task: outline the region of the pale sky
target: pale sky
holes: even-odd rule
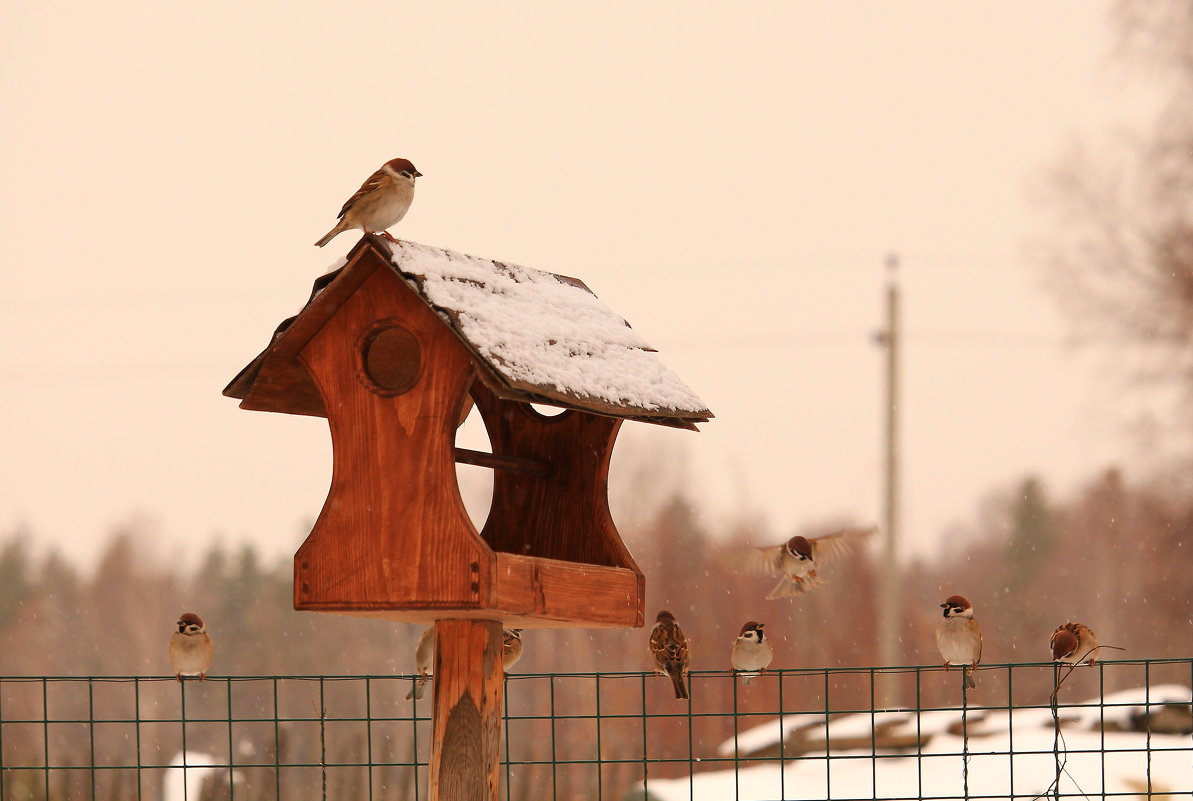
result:
[[[949,524],[971,518],[985,493],[1037,472],[1061,495],[1113,459],[1131,463],[1120,398],[1102,363],[1065,348],[1066,325],[1043,290],[1031,247],[1050,222],[1031,189],[1074,138],[1138,119],[1147,106],[1108,61],[1114,44],[1104,1],[992,2],[522,3],[74,2],[17,0],[0,6],[0,196],[5,280],[0,295],[0,534],[21,525],[86,562],[112,525],[142,517],[167,556],[221,536],[230,543],[249,537],[271,555],[293,552],[322,504],[330,477],[330,443],[325,420],[243,411],[220,390],[306,299],[312,281],[356,242],[353,234],[314,249],[345,199],[387,158],[409,157],[422,173],[412,211],[392,232],[402,238],[579,277],[650,342],[718,416],[697,434],[631,423],[623,427],[613,467],[614,508],[634,506],[633,467],[653,458],[662,483],[686,478],[714,533],[740,513],[759,514],[777,534],[836,518],[880,519],[882,354],[870,338],[881,322],[885,254],[901,255],[905,319],[903,530],[910,548],[931,549]]]

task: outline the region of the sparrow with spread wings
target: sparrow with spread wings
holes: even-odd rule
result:
[[[746,567],[755,572],[769,572],[782,577],[766,598],[770,600],[792,598],[805,593],[826,582],[818,573],[819,568],[851,553],[860,542],[874,534],[878,528],[872,527],[864,529],[848,529],[817,537],[794,536],[786,542],[775,546],[748,549],[743,560]]]

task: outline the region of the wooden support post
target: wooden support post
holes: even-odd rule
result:
[[[441,620],[436,622],[436,653],[434,666],[432,740],[429,769],[430,781],[429,801],[497,801],[499,784],[500,726],[503,702],[502,625],[499,621],[475,620]]]

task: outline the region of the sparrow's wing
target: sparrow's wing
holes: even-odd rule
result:
[[[435,628],[433,624],[422,632],[416,646],[415,658],[416,668],[420,673],[429,673],[433,667],[435,646]]]
[[[523,651],[523,643],[520,637],[508,630],[505,630],[502,650],[502,654],[504,669],[508,670],[521,658]]]
[[[674,631],[675,639],[677,646],[677,651],[676,658],[681,667],[686,671],[688,667],[690,659],[689,643],[685,635],[678,625],[674,625]]]
[[[650,642],[650,649],[656,663],[660,667],[664,669],[670,665],[687,666],[689,656],[686,638],[679,626],[675,624],[656,625],[652,632]]]
[[[337,217],[343,218],[347,211],[359,201],[363,197],[376,191],[389,183],[393,180],[382,168],[373,173],[349,199],[345,202]]]
[[[757,574],[778,574],[783,572],[783,555],[785,543],[777,545],[759,548],[752,547],[739,551],[732,560],[738,568],[746,572]]]
[[[1072,655],[1080,643],[1078,632],[1074,630],[1072,623],[1067,623],[1058,627],[1052,634],[1049,642],[1049,646],[1054,658],[1065,657]],[[1064,653],[1058,654],[1057,652],[1058,646]],[[1072,639],[1071,643],[1067,641],[1070,635],[1072,635]],[[1065,641],[1057,642],[1063,637]]]
[[[859,544],[877,531],[876,526],[864,529],[848,529],[810,539],[814,561],[819,565],[825,564],[851,554]]]
[[[653,665],[657,672],[666,672],[667,660],[667,652],[663,634],[663,626],[656,625],[652,630],[649,645]]]
[[[977,667],[981,661],[982,645],[982,639],[979,626],[975,618],[968,618],[968,628],[977,642],[976,653],[972,665],[973,669]]]

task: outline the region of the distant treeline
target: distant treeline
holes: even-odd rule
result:
[[[1049,500],[1042,482],[1031,478],[984,502],[972,522],[949,533],[932,556],[905,565],[902,598],[903,664],[938,664],[932,632],[944,597],[959,592],[972,600],[985,635],[983,663],[1045,661],[1050,631],[1070,618],[1091,625],[1103,643],[1123,646],[1131,658],[1189,656],[1193,649],[1193,507],[1107,471],[1066,501]],[[292,611],[291,561],[264,564],[253,546],[215,547],[188,563],[143,557],[142,533],[114,532],[95,568],[86,570],[55,553],[34,559],[29,535],[11,535],[0,543],[0,675],[163,676],[169,672],[165,646],[178,614],[189,610],[203,615],[217,648],[211,676],[389,674],[412,673],[417,626]],[[777,542],[796,532],[762,531],[746,513],[730,530],[709,531],[698,504],[676,493],[620,525],[631,552],[647,576],[647,626],[659,608],[671,608],[692,642],[693,670],[726,670],[731,643],[745,620],[762,620],[776,645],[775,667],[867,666],[877,659],[876,611],[880,542],[827,570],[828,584],[794,601],[763,600],[774,579],[735,572],[731,555],[738,549]],[[647,630],[530,630],[524,634],[525,654],[514,674],[647,670]],[[868,708],[871,689],[866,681],[833,674],[828,688],[830,709]],[[5,728],[4,763],[36,758],[44,743],[35,729]],[[602,708],[642,709],[641,687],[633,681],[602,683]],[[737,695],[741,712],[777,708],[777,686],[761,679]],[[944,704],[957,693],[954,673],[923,681],[920,704]],[[0,711],[4,718],[41,715],[37,700],[17,696],[6,683]],[[784,711],[825,712],[824,687],[784,696]],[[697,703],[712,709],[733,709],[732,683],[710,680]],[[1009,700],[1002,672],[979,673],[979,699],[1002,704]],[[661,727],[650,749],[684,751],[684,729]],[[642,753],[630,732],[603,745],[606,759]],[[1041,670],[1037,687],[1015,681],[1014,702],[1034,694],[1047,699],[1051,673]],[[592,748],[587,737],[558,740],[556,759]],[[80,728],[54,735],[82,740],[55,746],[80,755],[89,733]],[[667,702],[667,681],[647,682],[652,709]],[[196,746],[227,754],[226,728]],[[813,535],[870,520],[842,520],[797,532]],[[1096,694],[1093,674],[1073,677],[1074,692]],[[723,718],[701,736],[710,742],[732,735]],[[568,683],[560,683],[555,704],[591,704],[591,698],[568,698]],[[410,746],[397,734],[385,747],[402,754]],[[516,701],[527,711],[541,706],[537,697]],[[294,732],[290,737],[317,744],[314,734]],[[1140,684],[1116,670],[1124,686]],[[546,739],[526,748],[549,749]]]

